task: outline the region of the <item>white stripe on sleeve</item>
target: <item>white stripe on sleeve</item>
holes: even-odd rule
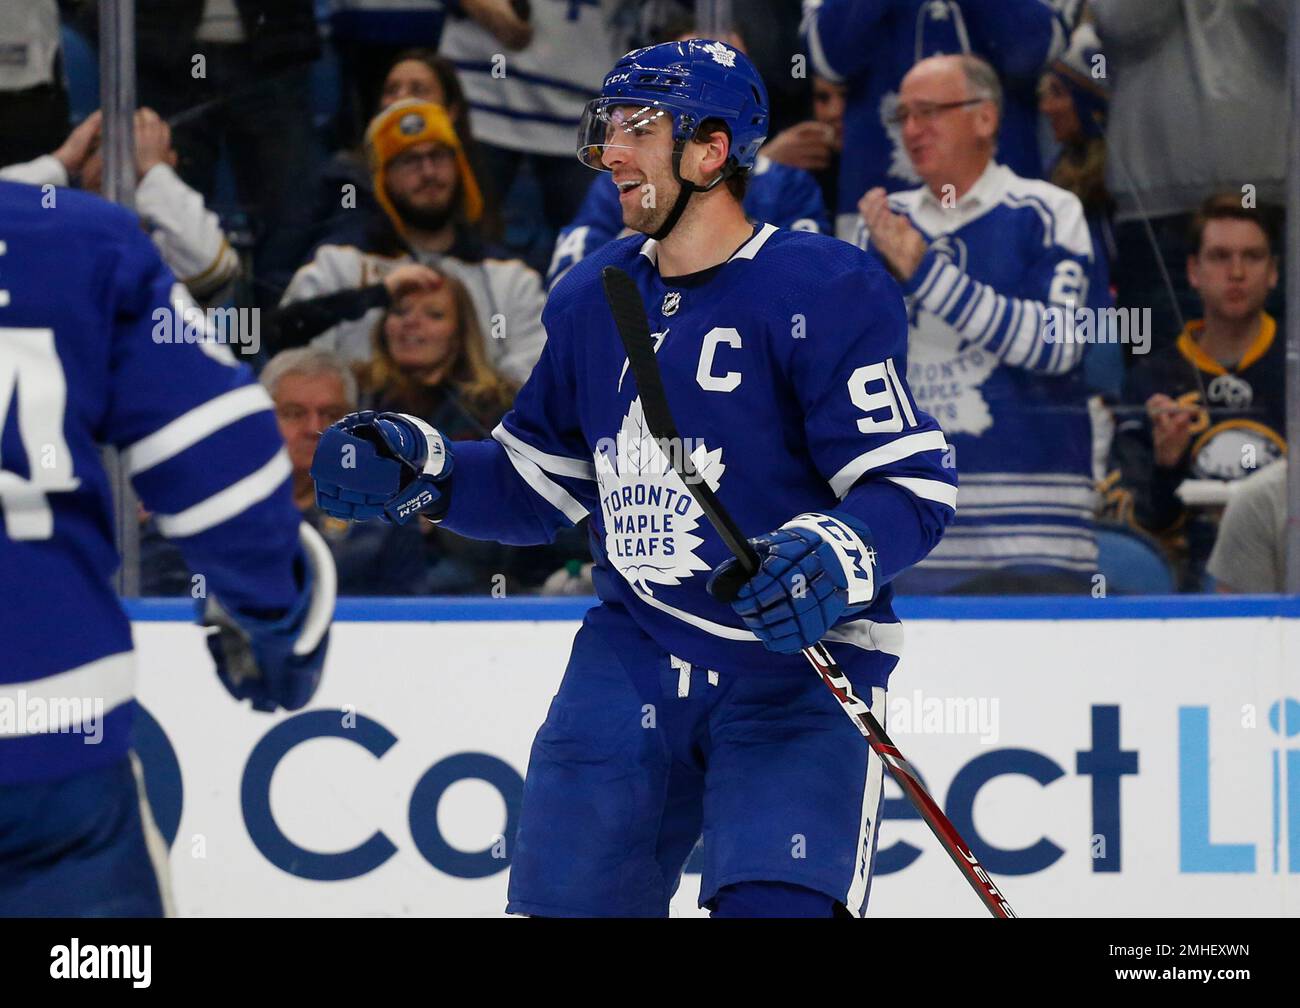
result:
[[[593,462],[549,454],[541,451],[528,444],[505,428],[503,424],[499,424],[492,432],[492,436],[506,447],[522,455],[540,468],[554,475],[595,481],[595,471]]]
[[[885,477],[890,482],[900,486],[920,498],[945,505],[956,511],[958,487],[939,480],[909,477]]]
[[[532,490],[566,516],[575,525],[588,514],[586,508],[562,487],[551,480],[538,465],[508,444],[502,443],[508,458],[518,474]]]
[[[935,430],[905,435],[864,453],[845,465],[830,480],[831,488],[838,498],[843,499],[859,478],[866,472],[928,450],[947,450],[947,444],[944,432]]]
[[[126,468],[132,477],[176,455],[219,430],[251,414],[272,408],[272,400],[260,384],[249,384],[224,393],[186,412],[153,433],[129,446],[124,452]]]
[[[281,448],[269,461],[256,471],[206,499],[177,514],[156,516],[159,530],[170,538],[183,537],[197,534],[236,516],[269,496],[292,474],[292,466],[285,450]]]
[[[129,651],[106,656],[74,668],[35,680],[0,685],[0,706],[7,706],[19,713],[19,721],[10,728],[0,721],[0,737],[28,734],[22,716],[32,701],[38,701],[49,713],[41,728],[42,732],[65,732],[75,730],[93,719],[100,719],[133,698],[136,673],[135,654]]]

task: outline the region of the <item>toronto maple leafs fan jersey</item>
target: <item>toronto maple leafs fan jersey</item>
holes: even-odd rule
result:
[[[52,206],[41,188],[0,182],[0,642],[0,785],[54,778],[114,763],[126,753],[133,714],[134,665],[130,625],[109,580],[119,563],[114,545],[112,496],[99,445],[117,446],[141,501],[229,610],[253,613],[288,608],[299,595],[290,561],[297,551],[299,517],[290,500],[290,468],[266,394],[224,344],[192,342],[203,327],[174,329],[169,322],[193,307],[134,215],[88,194],[58,189]]]
[[[523,544],[548,541],[558,529],[590,516],[597,592],[607,605],[624,607],[653,639],[677,658],[702,668],[750,673],[802,667],[803,658],[768,653],[732,610],[704,590],[710,571],[730,555],[646,428],[636,385],[600,285],[600,269],[612,263],[634,277],[646,306],[669,404],[690,458],[745,534],[754,536],[777,528],[801,513],[837,508],[850,510],[873,528],[880,585],[929,552],[955,510],[956,474],[944,466],[945,438],[937,423],[913,402],[906,385],[906,317],[900,290],[873,255],[830,237],[764,225],[724,263],[688,278],[664,279],[657,270],[657,242],[637,235],[611,242],[574,267],[553,289],[543,319],[549,336],[540,362],[491,440],[457,444],[455,476],[445,526],[466,535]],[[840,662],[882,686],[900,651],[901,633],[886,583],[872,604],[832,630],[827,639]]]
[[[1082,208],[1076,196],[1045,181],[1022,179],[1006,167],[992,162],[967,193],[947,208],[927,187],[891,194],[890,205],[922,232],[930,246],[914,276],[904,285],[911,325],[907,379],[918,407],[934,415],[949,438],[962,476],[962,509],[943,541],[907,581],[907,591],[941,592],[984,570],[1015,568],[1095,573],[1097,552],[1091,524],[1095,503],[1091,463],[1091,428],[1080,362],[1085,343],[1063,338],[1085,336],[1084,328],[1071,329],[1055,314],[1095,303],[1086,287],[1093,251]],[[865,245],[870,237],[860,226],[857,243]]]
[[[744,212],[752,220],[772,223],[781,228],[829,233],[829,221],[821,190],[813,176],[804,170],[778,163],[760,155],[751,174],[743,203]],[[549,287],[573,265],[601,246],[617,237],[623,228],[622,215],[617,188],[610,173],[602,172],[594,178],[576,217],[560,231],[546,276]]]
[[[586,102],[599,93],[603,77],[623,51],[626,24],[624,0],[544,0],[526,6],[532,37],[522,49],[508,50],[486,27],[460,10],[460,3],[448,4],[451,16],[446,23],[438,51],[455,64],[470,113],[473,134],[479,143],[540,156],[572,158],[574,137]],[[431,44],[410,38],[405,44]]]

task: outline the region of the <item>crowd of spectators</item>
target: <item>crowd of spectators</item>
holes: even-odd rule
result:
[[[933,556],[898,587],[906,592],[1097,592],[1114,537],[1136,538],[1182,591],[1274,591],[1281,586],[1285,428],[1281,223],[1287,156],[1287,0],[802,0],[735,6],[727,42],[751,54],[772,93],[772,128],[743,200],[752,219],[831,234],[875,250],[909,299],[911,393],[945,427],[962,483],[957,520]],[[573,157],[581,110],[619,54],[636,45],[697,36],[693,2],[674,0],[136,0],[135,207],[164,258],[195,303],[261,309],[261,348],[254,359],[288,445],[297,505],[335,550],[343,594],[584,592],[590,558],[583,528],[551,547],[523,549],[463,541],[432,526],[342,525],[315,510],[308,470],[319,430],[355,408],[412,412],[454,439],[489,437],[542,353],[545,293],[573,264],[625,231],[614,186]],[[7,0],[0,11],[0,177],[51,187],[101,188],[103,125],[95,97],[97,5],[93,0]],[[142,515],[145,592],[186,592],[185,570]],[[1103,591],[1142,590],[1151,583],[1117,568]]]

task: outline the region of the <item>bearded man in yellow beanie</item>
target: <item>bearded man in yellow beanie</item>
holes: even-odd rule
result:
[[[405,98],[381,111],[366,129],[365,144],[376,199],[385,213],[387,227],[354,245],[321,244],[311,261],[298,270],[281,300],[282,307],[311,300],[325,309],[303,314],[314,323],[284,332],[278,349],[308,341],[332,350],[350,362],[369,358],[371,333],[392,297],[394,284],[383,281],[397,270],[408,266],[399,277],[403,282],[438,281],[432,273],[408,268],[415,264],[455,276],[465,284],[476,310],[488,360],[504,375],[520,385],[531,372],[546,338],[540,320],[545,297],[539,275],[519,259],[494,258],[475,226],[483,213],[483,199],[474,174],[446,110],[438,104]],[[356,211],[355,193],[340,193],[340,214]]]
[[[477,223],[482,213],[482,200],[477,182],[447,112],[439,105],[405,98],[386,109],[371,122],[364,139],[374,183],[375,197],[398,229],[407,236],[413,230],[425,240],[421,244],[439,244],[454,237],[445,233],[454,213],[460,212],[468,223]]]

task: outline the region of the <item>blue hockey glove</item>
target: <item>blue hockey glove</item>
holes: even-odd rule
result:
[[[727,583],[737,580],[739,561],[732,557],[714,569],[707,586],[710,592],[731,602],[737,614],[770,651],[793,655],[821,639],[840,618],[869,604],[875,596],[875,554],[870,530],[856,518],[842,511],[801,514],[775,531],[750,540],[761,562],[758,573],[742,584],[732,600],[725,597]]]
[[[279,708],[295,711],[308,703],[317,690],[328,645],[329,629],[334,609],[337,581],[333,558],[323,539],[309,524],[300,525],[300,565],[304,582],[299,598],[287,613],[274,621],[241,615],[233,617],[213,595],[200,605],[200,623],[208,628],[207,646],[214,659],[220,681],[237,700],[249,699],[256,710],[271,712]]]
[[[316,486],[317,505],[328,514],[344,520],[364,520],[377,517],[385,522],[403,524],[421,511],[436,521],[444,516],[450,501],[450,480],[454,463],[452,452],[440,433],[417,417],[395,413],[366,411],[348,415],[322,432],[310,472]]]

